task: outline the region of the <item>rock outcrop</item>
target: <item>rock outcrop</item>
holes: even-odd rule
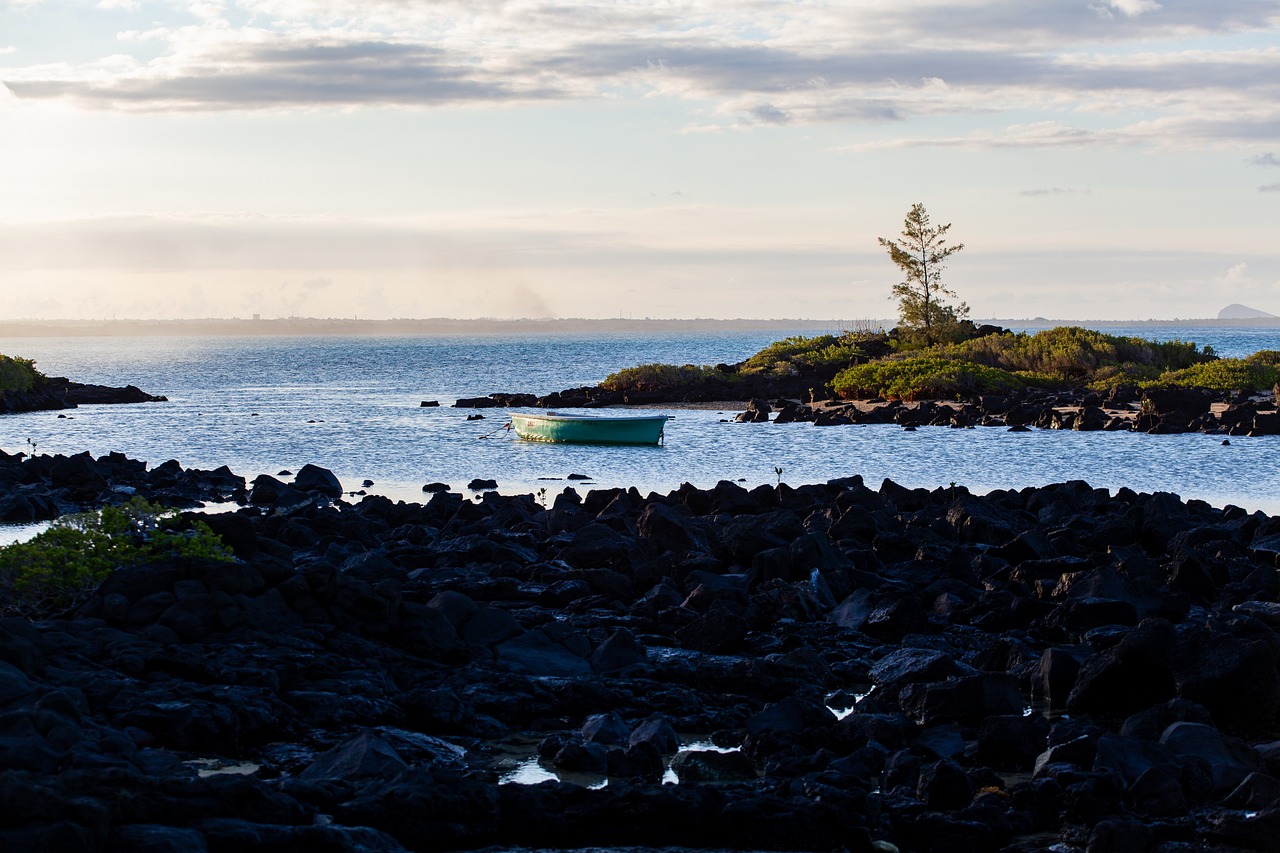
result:
[[[645,847],[778,850],[1272,850],[1280,833],[1280,519],[1158,493],[1112,492],[1075,482],[975,496],[958,487],[930,491],[850,478],[809,486],[682,488],[665,495],[618,489],[561,492],[548,509],[529,495],[435,493],[426,504],[335,500],[328,471],[246,485],[229,472],[191,472],[172,461],[155,469],[116,457],[0,458],[0,494],[53,505],[123,487],[154,496],[232,493],[250,506],[204,518],[237,553],[236,564],[174,559],[120,569],[72,612],[0,619],[0,842],[3,850],[426,850]],[[520,785],[517,766],[548,780]]]

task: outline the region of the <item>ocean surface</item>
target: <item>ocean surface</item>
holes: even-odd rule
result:
[[[625,486],[665,493],[686,482],[705,488],[727,479],[748,487],[781,481],[795,485],[860,474],[873,489],[886,477],[909,487],[965,486],[976,492],[1083,479],[1095,487],[1158,491],[1280,514],[1280,437],[1234,438],[1224,447],[1221,436],[1041,431],[1014,434],[1001,429],[924,428],[910,433],[893,426],[814,427],[808,424],[734,424],[735,411],[675,409],[662,447],[589,447],[522,442],[503,430],[504,412],[485,409],[486,420],[467,421],[474,411],[450,408],[455,399],[506,390],[539,394],[598,382],[617,369],[652,362],[708,364],[740,361],[785,334],[770,331],[597,336],[345,337],[150,337],[0,338],[0,353],[34,358],[44,373],[116,387],[131,383],[170,402],[0,416],[0,448],[11,453],[31,450],[30,439],[41,453],[120,452],[156,465],[173,458],[187,467],[213,468],[223,464],[250,479],[314,463],[335,471],[349,492],[361,489],[401,500],[422,501],[424,483],[443,482],[464,493],[472,478],[495,479],[504,494],[532,493],[548,500],[562,489]],[[1163,327],[1104,330],[1154,339],[1193,341],[1230,357],[1280,347],[1280,330],[1273,328]],[[568,474],[586,475],[589,483],[569,482]]]

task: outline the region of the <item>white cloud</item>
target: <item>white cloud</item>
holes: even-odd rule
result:
[[[1238,287],[1249,283],[1248,266],[1247,262],[1240,262],[1230,267],[1215,282],[1222,287]]]
[[[688,102],[705,116],[689,122],[689,129],[831,122],[865,124],[941,115],[980,116],[1033,110],[1066,128],[1074,115],[1131,115],[1190,124],[1225,140],[1248,138],[1250,127],[1280,123],[1280,50],[1233,46],[1232,35],[1274,33],[1280,0],[1234,0],[1163,7],[1151,0],[1109,0],[1117,20],[1102,23],[1076,0],[1014,5],[1001,0],[870,2],[847,6],[802,1],[781,7],[744,0],[727,0],[709,7],[643,0],[561,6],[547,0],[402,2],[389,0],[242,0],[234,3],[195,3],[188,9],[195,22],[160,25],[139,13],[141,27],[120,31],[120,44],[165,44],[161,57],[140,53],[133,63],[96,59],[0,69],[0,79],[26,100],[58,99],[93,108],[131,111],[304,109],[322,107],[493,105],[607,98],[660,97]],[[1095,144],[1111,142],[1106,133],[1083,131],[1072,140],[1028,140],[1028,144]],[[1216,35],[1215,49],[1181,49],[1184,39]],[[119,11],[134,0],[103,0]]]
[[[1152,0],[1109,0],[1109,6],[1127,17],[1137,17],[1143,14],[1160,9],[1161,4]]]

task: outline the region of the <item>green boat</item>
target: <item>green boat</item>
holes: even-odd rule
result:
[[[618,445],[656,445],[662,443],[668,415],[598,416],[561,414],[549,412],[534,414],[509,413],[511,427],[521,439],[549,442]]]

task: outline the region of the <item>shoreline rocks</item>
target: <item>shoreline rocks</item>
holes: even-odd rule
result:
[[[236,564],[174,559],[120,569],[73,612],[0,621],[0,847],[29,850],[432,850],[612,847],[763,850],[1273,850],[1280,830],[1280,519],[1162,493],[1110,492],[1079,481],[973,496],[962,487],[910,490],[887,480],[872,490],[857,476],[815,485],[693,488],[643,496],[635,489],[562,490],[546,508],[531,495],[437,493],[420,505],[371,496],[347,504],[327,471],[310,465],[291,482],[159,466],[110,457],[0,457],[0,493],[62,504],[132,491],[157,498],[219,494],[247,504],[235,512],[200,516],[235,550]],[[506,780],[519,761],[534,761],[561,778],[608,782],[597,790],[562,780],[519,785]]]
[[[695,393],[621,392],[585,386],[544,396],[516,393],[494,393],[484,397],[458,399],[453,405],[458,408],[596,408],[738,401],[743,410],[733,418],[736,422],[781,424],[803,422],[819,426],[894,424],[910,429],[929,425],[955,428],[998,427],[1022,432],[1031,427],[1080,431],[1139,431],[1154,434],[1175,434],[1193,432],[1239,436],[1280,435],[1280,414],[1273,399],[1195,389],[1152,389],[1141,393],[1120,387],[1106,397],[1084,389],[1056,392],[1028,392],[1001,396],[985,395],[957,400],[888,401],[878,398],[863,400],[802,402],[771,387],[754,388],[749,400],[742,397],[742,389],[718,389]]]
[[[66,378],[58,377],[47,378],[41,377],[29,392],[7,391],[0,392],[0,414],[6,414],[35,411],[73,409],[80,405],[97,404],[126,404],[148,402],[167,402],[167,397],[151,395],[132,385],[119,388],[73,382]]]

